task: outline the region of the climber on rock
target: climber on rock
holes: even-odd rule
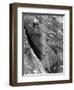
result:
[[[33,21],[33,26],[35,29],[36,32],[39,26],[39,22],[37,17],[35,17]]]

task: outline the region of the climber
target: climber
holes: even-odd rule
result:
[[[35,28],[36,32],[39,26],[39,22],[37,17],[35,17],[33,21],[33,27]]]

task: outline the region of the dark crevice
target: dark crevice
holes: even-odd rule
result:
[[[31,39],[27,30],[26,26],[24,26],[24,27],[28,41],[30,46],[33,50],[37,57],[37,58],[41,60],[41,53],[36,46]]]

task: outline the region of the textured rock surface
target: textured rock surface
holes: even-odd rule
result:
[[[53,73],[60,72],[64,71],[62,69],[64,68],[60,68],[63,64],[63,57],[62,59],[63,51],[63,33],[62,28],[63,30],[63,25],[62,21],[58,21],[60,20],[59,18],[63,19],[61,18],[63,17],[58,17],[58,16],[53,18],[53,16],[40,16],[40,15],[38,16],[39,22],[39,27],[35,29],[35,27],[33,27],[33,20],[35,16],[31,15],[33,16],[27,15],[29,16],[24,16],[24,24],[26,28],[28,35],[26,33],[24,33],[24,50],[26,50],[26,48],[29,48],[25,54],[24,55],[24,73],[27,74],[32,73],[30,74],[47,73]],[[30,37],[28,39],[27,35],[28,36]],[[32,42],[32,45],[29,44]],[[26,42],[28,43],[25,44],[25,42]],[[25,32],[25,30],[23,31]]]

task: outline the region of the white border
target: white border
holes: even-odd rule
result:
[[[44,9],[40,8],[42,9],[34,8],[20,8],[20,6],[17,10],[17,33],[18,31],[17,36],[18,40],[16,41],[18,41],[17,48],[18,46],[17,51],[17,82],[26,82],[41,81],[48,81],[63,80],[69,80],[69,36],[70,38],[69,33],[69,10],[61,10],[57,9],[59,10],[53,9]],[[22,12],[29,13],[48,13],[46,14],[50,13],[53,14],[51,13],[56,14],[65,14],[64,19],[65,23],[64,21],[64,33],[63,31],[64,35],[63,33],[64,45],[64,53],[63,51],[64,55],[63,57],[64,61],[65,69],[64,74],[59,74],[53,75],[55,74],[47,75],[37,75],[39,76],[35,75],[37,76],[26,77],[28,76],[22,77]]]

